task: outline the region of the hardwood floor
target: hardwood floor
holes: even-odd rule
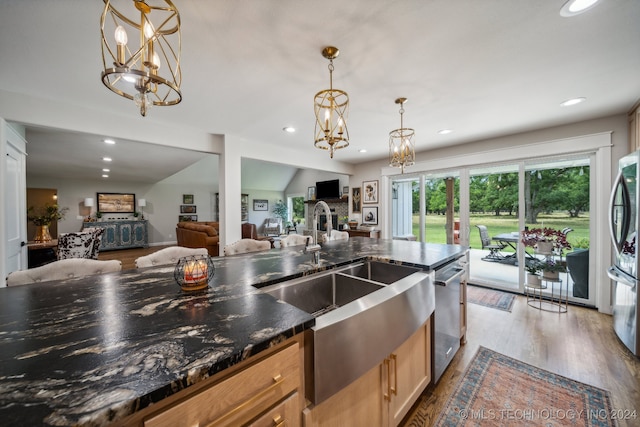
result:
[[[122,261],[122,270],[136,268],[135,261],[138,257],[150,254],[171,245],[166,246],[154,246],[146,248],[134,248],[121,250],[107,251],[103,251],[98,254],[98,260],[111,260],[116,259]]]
[[[429,386],[423,394],[427,402],[429,416],[426,426],[433,424],[480,345],[538,367],[609,391],[612,399],[612,410],[636,410],[636,419],[618,421],[620,426],[640,426],[640,360],[632,355],[617,338],[612,328],[612,317],[584,307],[570,306],[565,314],[546,312],[529,307],[524,296],[518,296],[510,313],[473,304],[468,305],[467,345],[463,345],[436,386]]]
[[[429,386],[423,394],[428,406],[429,416],[427,426],[432,425],[480,345],[538,367],[610,391],[612,399],[612,410],[637,410],[637,419],[619,421],[620,427],[640,425],[640,360],[631,354],[617,338],[612,328],[612,316],[601,314],[597,310],[576,306],[569,306],[567,313],[561,314],[542,311],[529,307],[524,296],[517,296],[511,313],[473,304],[468,305],[467,345],[462,346],[436,386]],[[163,249],[165,245],[146,248],[101,252],[98,259],[121,259],[123,269],[135,268],[135,258]]]

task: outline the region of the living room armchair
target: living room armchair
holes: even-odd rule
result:
[[[279,236],[282,231],[282,222],[281,218],[266,218],[264,225],[264,234],[267,236]]]

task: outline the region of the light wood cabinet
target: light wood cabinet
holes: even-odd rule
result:
[[[205,380],[172,395],[132,415],[117,425],[126,427],[235,426],[239,425],[266,426],[301,426],[301,412],[305,402],[302,386],[304,382],[304,334],[299,334],[272,348],[264,351]]]
[[[316,406],[307,408],[302,412],[305,427],[314,426],[397,426],[410,409],[422,392],[431,381],[431,319],[429,319],[406,341],[380,364],[330,398]]]

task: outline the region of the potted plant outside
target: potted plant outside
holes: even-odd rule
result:
[[[64,219],[65,215],[69,208],[61,208],[56,204],[51,205],[46,203],[43,207],[35,208],[32,206],[27,209],[27,219],[33,223],[37,227],[36,234],[33,241],[40,242],[44,242],[52,240],[49,230],[49,227],[52,222]]]

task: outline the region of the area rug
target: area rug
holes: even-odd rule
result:
[[[609,392],[535,367],[483,347],[480,347],[434,425],[438,427],[461,426],[569,426],[617,426],[616,421],[611,419],[612,411],[611,400]]]
[[[467,286],[467,301],[471,303],[497,309],[511,312],[513,304],[515,300],[515,295],[508,293],[485,288],[474,286]]]

